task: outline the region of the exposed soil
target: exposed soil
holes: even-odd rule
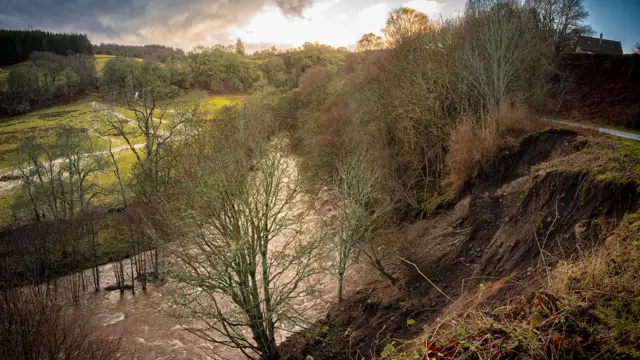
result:
[[[603,241],[600,237],[603,229],[619,220],[627,212],[637,209],[640,198],[636,182],[624,183],[593,179],[588,172],[551,172],[543,174],[530,174],[532,166],[581,151],[587,143],[574,132],[567,130],[548,130],[525,137],[517,148],[500,149],[494,161],[481,171],[476,178],[466,184],[459,201],[432,218],[406,226],[401,237],[412,246],[414,255],[411,260],[421,272],[408,264],[402,273],[402,281],[395,287],[381,280],[371,282],[339,305],[335,305],[325,318],[306,331],[291,336],[279,347],[287,359],[303,359],[309,354],[315,359],[329,359],[372,358],[395,340],[410,340],[422,333],[423,327],[434,321],[453,300],[472,289],[494,282],[502,284],[499,289],[491,292],[489,300],[499,301],[532,291],[537,277],[559,261],[574,258]],[[433,244],[443,241],[451,245],[444,249]],[[446,296],[424,279],[423,275],[433,282]],[[447,236],[456,236],[459,240],[446,242]]]

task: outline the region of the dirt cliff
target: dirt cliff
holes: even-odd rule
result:
[[[599,247],[626,214],[636,211],[640,204],[640,161],[639,154],[614,138],[598,138],[562,129],[551,129],[525,136],[518,146],[501,149],[490,163],[468,182],[459,194],[427,219],[416,221],[403,227],[397,237],[412,248],[409,258],[402,259],[406,267],[397,269],[403,281],[394,286],[382,280],[372,281],[341,304],[336,304],[325,318],[306,331],[291,336],[280,348],[287,359],[304,359],[308,354],[315,359],[391,358],[398,344],[420,337],[427,328],[436,326],[437,320],[446,314],[482,304],[507,302],[514,297],[529,296],[541,288],[551,270],[559,263],[578,261],[591,249]],[[430,341],[421,344],[423,352],[432,348]],[[516,358],[512,356],[496,356],[492,358]],[[443,353],[440,358],[454,358]]]

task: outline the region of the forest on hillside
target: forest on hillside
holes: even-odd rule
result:
[[[0,48],[3,52],[0,56],[0,66],[13,65],[28,60],[32,52],[51,52],[59,55],[82,54],[92,54],[92,45],[88,38],[85,34],[73,34],[55,33],[38,30],[6,30],[0,29]]]

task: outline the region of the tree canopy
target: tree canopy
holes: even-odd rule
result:
[[[92,54],[92,47],[91,43],[85,34],[78,34],[54,33],[37,30],[0,30],[0,48],[4,50],[0,55],[0,66],[13,65],[28,60],[32,52],[39,51],[49,52],[61,55],[66,55],[75,53],[82,54]]]
[[[401,7],[390,12],[386,23],[386,27],[382,30],[390,44],[398,44],[411,39],[422,33],[435,29],[435,25],[431,21],[426,14],[410,8],[405,7]]]
[[[6,114],[11,115],[23,113],[34,107],[39,107],[70,98],[88,89],[96,81],[96,72],[92,57],[81,54],[64,56],[49,52],[37,52],[31,52],[30,59],[12,67],[7,77],[5,89],[0,92],[0,114]]]
[[[369,33],[364,35],[363,35],[361,39],[357,42],[356,47],[356,51],[360,51],[375,50],[380,49],[384,47],[384,43],[383,38],[373,33]]]

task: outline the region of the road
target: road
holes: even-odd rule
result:
[[[600,127],[582,124],[572,122],[550,119],[542,118],[539,120],[543,121],[560,124],[587,129],[600,132],[605,133],[619,137],[633,140],[640,141],[640,134],[636,133],[629,132]]]

